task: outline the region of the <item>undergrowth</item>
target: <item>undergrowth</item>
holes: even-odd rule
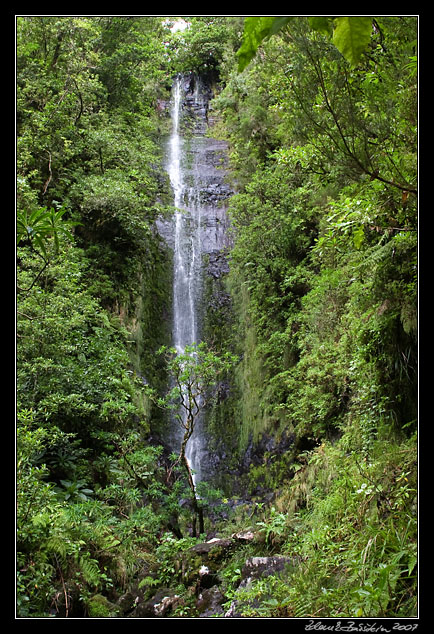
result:
[[[279,554],[294,557],[299,564],[286,575],[268,577],[255,581],[236,594],[237,609],[244,617],[340,617],[365,618],[417,616],[417,511],[416,506],[417,472],[415,459],[416,437],[386,448],[386,441],[378,441],[373,444],[369,458],[361,459],[357,453],[344,451],[345,437],[334,445],[326,443],[303,455],[300,460],[302,464],[289,484],[282,487],[273,506],[264,508],[254,522],[260,537],[260,554]]]

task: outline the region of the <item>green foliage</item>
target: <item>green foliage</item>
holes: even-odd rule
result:
[[[245,18],[243,38],[243,43],[237,54],[239,58],[239,70],[242,71],[254,57],[258,48],[263,40],[276,33],[290,22],[291,17],[284,17],[284,18],[268,16],[250,17]]]
[[[385,453],[381,443],[371,451],[370,461],[360,463],[356,454],[346,457],[336,449],[322,449],[321,469],[318,473],[309,508],[302,516],[304,521],[295,518],[296,533],[287,546],[292,553],[295,543],[304,544],[303,554],[310,562],[303,565],[293,590],[293,594],[309,592],[311,597],[310,606],[311,614],[323,606],[321,612],[328,611],[336,616],[388,616],[392,614],[415,614],[415,597],[412,588],[412,577],[416,560],[416,518],[409,498],[405,513],[397,512],[396,497],[402,499],[401,487],[393,473],[407,473],[398,480],[403,481],[405,477],[416,478],[413,447],[413,442]],[[314,574],[317,579],[317,598],[312,597]],[[342,475],[332,478],[328,477],[331,466]],[[301,575],[309,577],[308,585],[301,579]]]
[[[213,81],[218,79],[224,68],[226,58],[233,58],[233,50],[239,45],[239,37],[238,33],[243,19],[238,16],[186,16],[185,20],[187,25],[187,29],[173,33],[168,42],[169,50],[173,51],[173,62],[178,72],[197,72]]]
[[[237,361],[237,357],[229,352],[218,355],[203,341],[198,344],[194,343],[186,346],[183,352],[179,352],[173,347],[162,346],[158,353],[164,355],[166,359],[168,372],[174,385],[172,389],[164,396],[158,396],[157,391],[151,388],[146,389],[150,397],[159,407],[173,411],[183,433],[183,439],[181,446],[180,460],[183,461],[187,444],[193,432],[199,416],[206,406],[218,386],[219,382],[223,380]]]
[[[168,370],[175,380],[176,385],[165,398],[172,408],[178,408],[180,404],[184,409],[190,411],[200,407],[200,399],[205,398],[209,389],[216,386],[217,382],[227,373],[236,361],[236,356],[226,351],[221,357],[214,353],[205,342],[188,344],[182,353],[178,353],[176,348],[161,347],[158,353],[166,355]]]
[[[88,613],[90,618],[105,618],[116,617],[120,611],[119,607],[111,603],[101,594],[97,594],[92,597],[89,600],[87,604]]]
[[[281,492],[271,509],[264,509],[257,525],[268,549],[299,556],[299,567],[285,578],[261,580],[237,595],[237,607],[244,616],[291,617],[390,617],[416,614],[416,429],[417,298],[415,292],[417,264],[414,77],[411,72],[415,50],[415,20],[366,18],[357,25],[361,30],[352,40],[353,23],[347,18],[295,18],[275,37],[269,37],[273,17],[255,17],[246,23],[247,34],[239,59],[246,53],[245,73],[232,75],[216,103],[224,119],[239,192],[230,201],[234,245],[231,251],[230,285],[239,332],[237,352],[242,360],[234,373],[240,395],[234,418],[243,438],[242,451],[249,437],[286,432],[295,434],[297,444],[318,448],[301,453],[297,446],[287,460],[272,451],[264,454],[262,463],[250,466],[247,487],[252,492],[262,485]],[[261,42],[263,50],[247,70],[247,63]]]
[[[331,18],[323,17],[311,17],[307,18],[310,28],[321,33],[332,36],[333,43],[351,65],[355,66],[360,60],[362,53],[366,51],[370,41],[372,28],[372,18],[361,16],[355,16]],[[281,16],[277,17],[267,16],[255,16],[245,18],[242,46],[237,53],[239,60],[238,70],[243,71],[256,54],[258,48],[263,41],[285,28],[293,20],[295,16]]]
[[[115,584],[121,590],[137,570],[137,563],[153,546],[160,531],[166,527],[175,504],[166,488],[158,451],[148,445],[149,409],[141,372],[154,379],[160,370],[149,362],[151,345],[155,350],[164,340],[163,332],[150,327],[166,300],[167,258],[152,227],[161,210],[166,184],[160,176],[160,152],[155,142],[159,117],[155,102],[167,90],[157,82],[165,76],[164,47],[161,41],[160,19],[28,16],[17,19],[17,245],[17,348],[17,557],[18,561],[17,612],[20,617],[84,616],[90,597],[110,592]],[[136,347],[143,358],[138,362]]]
[[[66,500],[73,499],[77,501],[80,500],[84,501],[88,500],[93,493],[93,489],[86,488],[86,484],[84,480],[69,481],[65,480],[60,480],[60,483],[63,488],[58,490],[61,497]]]
[[[66,213],[67,209],[61,208],[56,211],[52,208],[48,211],[46,207],[42,207],[31,212],[19,212],[17,215],[17,244],[27,240],[32,244],[37,246],[41,251],[44,257],[47,258],[47,238],[54,237],[55,253],[59,253],[59,235],[64,234],[69,235],[69,229],[73,226],[81,223],[69,221],[71,220],[61,222],[62,216]]]
[[[416,615],[417,539],[417,129],[417,19],[411,16],[250,16],[244,20],[237,16],[191,16],[186,32],[170,33],[171,21],[155,16],[22,16],[17,19],[17,612],[20,617],[74,616],[113,617],[117,612],[107,600],[137,583],[147,596],[163,585],[175,585],[184,598],[177,616],[193,615],[189,573],[182,566],[196,540],[185,536],[191,517],[188,484],[178,459],[149,441],[164,429],[159,408],[182,404],[195,421],[194,402],[212,396],[211,446],[230,456],[231,474],[249,442],[256,442],[263,432],[277,440],[283,433],[294,437],[294,447],[282,455],[272,447],[239,480],[250,495],[268,489],[275,493],[272,508],[261,502],[225,521],[225,532],[254,528],[258,539],[223,564],[219,572],[228,600],[236,599],[243,617],[404,618]],[[220,135],[228,141],[231,172],[238,193],[230,200],[231,240],[229,277],[218,281],[228,298],[224,313],[209,319],[207,337],[215,346],[196,345],[179,355],[169,348],[170,260],[155,230],[155,219],[167,211],[169,186],[162,170],[161,135],[167,127],[162,103],[167,99],[172,75],[179,70],[202,71],[218,95],[211,104]],[[258,580],[242,592],[237,588],[246,554],[291,554],[299,563],[284,574]],[[210,522],[219,518],[220,493],[204,486],[197,490]],[[157,400],[170,373],[178,382],[170,394]],[[213,390],[221,379],[229,386],[228,397]]]
[[[248,368],[253,371],[253,360],[260,353],[263,367],[269,370],[255,381],[255,392],[262,392],[261,408],[267,409],[266,402],[274,404],[274,415],[263,417],[263,424],[281,421],[285,411],[300,433],[328,433],[340,426],[351,408],[366,428],[373,430],[373,418],[379,417],[380,425],[406,426],[416,416],[402,404],[414,402],[414,367],[409,360],[414,356],[415,299],[413,283],[416,269],[415,230],[416,214],[412,185],[416,176],[412,166],[413,138],[408,127],[402,145],[394,132],[413,116],[400,110],[403,102],[396,98],[396,85],[410,96],[413,88],[396,74],[396,68],[384,54],[382,45],[387,40],[398,58],[404,59],[411,48],[413,24],[407,23],[408,38],[402,36],[405,19],[383,20],[375,18],[370,49],[357,69],[349,69],[326,39],[308,30],[331,32],[329,19],[291,20],[291,40],[280,40],[278,47],[271,38],[251,72],[234,76],[217,102],[225,118],[232,151],[232,164],[243,185],[241,192],[232,198],[230,211],[235,241],[231,254],[233,288],[238,290],[241,333],[246,330],[245,351],[249,350]],[[394,129],[388,126],[383,110],[393,104],[398,115],[394,120]],[[254,108],[263,107],[265,135],[256,123]],[[254,354],[249,353],[251,337],[257,337]],[[381,340],[388,349],[384,353],[374,346]],[[255,123],[249,129],[243,125],[246,119]],[[273,138],[267,137],[271,127],[276,131]],[[405,250],[408,268],[400,256]],[[379,65],[375,73],[372,64],[374,58]],[[251,416],[250,429],[258,429]],[[250,159],[255,152],[259,158],[255,163]],[[392,378],[393,388],[384,389]]]
[[[162,538],[160,543],[156,550],[156,556],[159,563],[158,570],[158,581],[161,586],[168,586],[173,583],[173,578],[181,576],[180,556],[193,546],[197,544],[197,539],[189,537],[179,539],[175,539],[170,533],[166,533]]]
[[[21,617],[43,615],[54,606],[55,613],[68,611],[68,605],[57,605],[57,599],[62,583],[67,583],[69,593],[79,593],[83,599],[98,590],[105,592],[116,583],[122,587],[126,580],[125,574],[133,574],[138,553],[144,554],[155,543],[156,537],[167,518],[164,509],[157,515],[151,507],[164,499],[163,479],[155,462],[161,450],[153,448],[140,449],[140,436],[131,434],[126,438],[111,437],[120,450],[113,458],[108,483],[96,485],[92,491],[86,488],[84,479],[72,481],[60,480],[60,488],[49,482],[50,470],[47,466],[37,466],[40,454],[59,444],[64,432],[46,432],[43,428],[35,426],[34,413],[23,410],[20,414],[20,424],[18,428],[17,522],[18,528],[18,612]],[[145,495],[150,504],[142,501]]]
[[[237,590],[241,574],[242,554],[234,555],[222,573],[228,598],[227,609],[234,599],[237,610],[243,617],[348,618],[386,618],[413,617],[417,614],[415,583],[417,568],[417,540],[415,503],[417,470],[414,451],[415,438],[390,449],[390,442],[379,442],[371,448],[369,459],[361,459],[357,452],[348,453],[343,438],[333,446],[328,443],[299,455],[299,467],[291,481],[280,487],[280,493],[269,508],[263,505],[255,526],[263,536],[267,553],[278,553],[292,557],[295,563],[283,573],[256,580]]]
[[[165,396],[159,397],[154,389],[148,387],[148,393],[151,399],[161,408],[174,411],[174,419],[178,422],[182,435],[179,455],[175,460],[173,467],[179,464],[185,467],[188,483],[191,493],[194,513],[199,519],[199,533],[204,532],[203,514],[204,504],[198,497],[191,467],[186,457],[188,443],[195,429],[199,416],[218,387],[218,383],[224,379],[237,360],[236,356],[228,352],[218,355],[203,341],[198,344],[194,343],[186,346],[183,352],[178,352],[176,348],[164,346],[158,352],[166,356],[168,372],[174,386]],[[195,519],[192,534],[196,536]]]
[[[277,512],[275,507],[271,507],[270,512],[265,522],[257,522],[256,525],[259,529],[264,534],[265,542],[270,545],[276,545],[279,541],[279,539],[286,531],[287,522],[288,518],[286,514]]]
[[[368,47],[371,38],[372,26],[372,18],[363,16],[347,16],[343,17],[339,17],[335,19],[335,27],[333,33],[333,42],[338,49],[349,63],[354,67],[359,62],[361,55]]]
[[[100,43],[102,54],[100,63],[97,69],[101,81],[107,89],[109,103],[111,107],[134,112],[142,113],[148,116],[153,116],[153,108],[166,79],[166,74],[170,66],[167,59],[164,43],[165,29],[161,22],[161,18],[150,16],[125,17],[119,16],[106,16],[101,19]]]
[[[67,431],[80,431],[86,437],[86,424],[102,428],[109,427],[119,420],[131,420],[138,410],[133,403],[133,395],[139,383],[128,371],[129,360],[125,345],[125,333],[111,323],[94,298],[86,289],[86,269],[89,264],[81,251],[67,244],[62,250],[63,261],[58,260],[21,300],[18,307],[19,317],[18,331],[20,338],[20,349],[18,355],[19,367],[17,375],[20,406],[27,408],[33,408],[39,419],[51,422]],[[34,265],[28,251],[20,250],[23,268],[19,275],[19,284],[25,286],[28,276],[26,269]]]

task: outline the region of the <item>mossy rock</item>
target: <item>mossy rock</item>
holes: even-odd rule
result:
[[[217,575],[222,561],[231,553],[234,542],[232,539],[215,539],[197,544],[184,553],[176,565],[177,571],[181,576],[182,582],[187,586],[198,583],[203,587],[207,587],[208,584],[217,582]]]
[[[177,572],[181,574],[182,581],[186,587],[196,582],[199,577],[199,573],[200,569],[203,564],[202,558],[198,555],[190,550],[182,554],[182,558],[177,562],[176,566]]]
[[[231,553],[234,546],[234,540],[225,538],[223,539],[214,538],[206,542],[195,545],[190,549],[190,553],[192,553],[196,556],[200,556],[202,564],[207,564],[214,572],[219,566],[220,562],[224,559]]]
[[[119,616],[121,611],[120,607],[112,603],[101,594],[97,594],[90,598],[87,605],[88,613],[90,618],[113,618]]]

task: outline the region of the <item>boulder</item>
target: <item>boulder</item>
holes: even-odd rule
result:
[[[121,614],[125,615],[133,610],[136,606],[140,598],[137,594],[131,591],[127,591],[127,592],[120,596],[116,602],[116,605],[119,607]]]
[[[166,588],[162,588],[150,599],[141,604],[139,603],[132,613],[127,616],[130,618],[160,618],[168,616],[180,602],[180,598],[172,589]]]
[[[232,538],[241,543],[250,543],[255,540],[256,534],[249,530],[246,531],[232,534]]]
[[[232,539],[228,538],[214,538],[209,541],[197,544],[190,549],[191,552],[202,557],[205,564],[207,561],[209,566],[219,562],[228,554],[234,543]]]
[[[289,569],[297,565],[298,559],[294,557],[280,556],[273,556],[269,557],[252,557],[246,560],[241,572],[242,580],[238,587],[240,594],[238,599],[236,594],[229,608],[224,614],[225,618],[242,618],[242,606],[247,605],[242,599],[242,595],[243,591],[247,590],[254,581],[272,575],[278,576],[286,574]],[[259,605],[257,598],[253,597],[248,600],[248,604],[251,608]]]
[[[199,618],[208,618],[217,615],[223,614],[224,612],[222,605],[226,599],[225,597],[217,586],[214,586],[201,592],[199,596],[196,604],[199,614]]]
[[[233,539],[214,538],[204,542],[197,544],[182,554],[177,566],[177,570],[180,574],[180,578],[185,586],[190,586],[194,585],[199,589],[209,588],[219,582],[218,571],[221,562],[229,552],[234,543]]]
[[[270,557],[254,557],[247,559],[241,571],[242,579],[239,587],[246,587],[252,583],[252,581],[272,575],[277,575],[283,572],[290,567],[294,567],[296,564],[295,558],[284,556],[272,556]]]

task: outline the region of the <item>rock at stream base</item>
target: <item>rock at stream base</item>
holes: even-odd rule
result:
[[[233,544],[233,540],[224,538],[220,539],[218,538],[214,538],[206,542],[200,543],[192,547],[190,551],[204,558],[206,561],[211,563],[220,561],[227,553]]]
[[[133,613],[127,616],[135,618],[159,618],[166,617],[176,608],[181,598],[175,594],[173,590],[166,588],[162,588],[151,599],[141,604],[138,604]]]
[[[247,587],[252,581],[272,575],[276,575],[283,572],[289,567],[293,567],[295,563],[294,558],[283,556],[272,556],[270,557],[253,557],[247,560],[246,561],[242,569],[242,581],[239,587]]]
[[[245,532],[234,533],[232,536],[235,540],[241,543],[248,543],[254,541],[256,537],[256,534],[251,531],[243,531]]]
[[[216,616],[227,618],[240,618],[245,607],[255,608],[259,599],[248,598],[248,591],[255,581],[271,576],[288,577],[293,569],[300,563],[298,557],[278,555],[261,557],[257,556],[245,559],[241,571],[241,579],[229,609],[222,607],[229,598],[223,594],[224,586],[221,575],[221,571],[227,560],[234,552],[255,540],[257,535],[248,528],[227,538],[213,538],[195,545],[181,554],[174,571],[174,588],[162,587],[151,597],[142,590],[140,582],[119,599],[117,603],[118,609],[129,618],[172,618],[185,603],[186,597],[178,594],[179,590],[175,588],[175,583],[181,582],[188,591],[188,601],[195,601],[198,618],[210,618]]]
[[[212,616],[223,614],[224,612],[222,605],[225,601],[225,597],[217,586],[214,586],[205,590],[200,594],[196,605],[199,613],[199,618],[208,618]]]
[[[271,575],[276,576],[285,574],[288,569],[296,566],[298,562],[297,558],[293,558],[284,556],[272,556],[270,557],[254,557],[247,559],[241,571],[242,580],[237,589],[241,592],[246,589],[256,580],[264,578]],[[232,602],[229,609],[224,614],[224,618],[239,618],[243,616],[240,612],[240,606],[244,603],[236,598]]]

